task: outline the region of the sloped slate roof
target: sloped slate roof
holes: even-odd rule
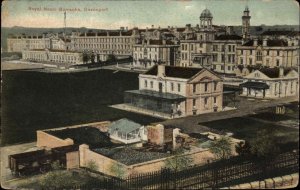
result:
[[[216,36],[215,40],[240,40],[243,38],[241,36],[235,35],[218,35],[220,36]]]
[[[256,82],[248,81],[239,85],[241,86],[239,87],[244,87],[258,89],[269,89],[269,85],[265,84],[267,83],[260,82]]]
[[[267,76],[271,78],[278,78],[279,76],[280,69],[276,67],[274,68],[262,68],[258,70],[263,73]],[[284,68],[284,76],[289,73],[292,69],[288,68]]]
[[[165,66],[165,73],[166,77],[182,78],[187,79],[188,79],[192,77],[198,73],[203,69],[201,68],[197,68],[179,67],[169,66]],[[155,65],[149,70],[144,74],[149,75],[155,75],[156,77],[158,70],[157,65]]]
[[[282,35],[293,36],[299,35],[299,31],[273,31],[269,30],[271,31],[266,31],[261,34],[262,35],[276,35],[274,36],[278,35]]]
[[[122,133],[129,133],[140,128],[141,126],[141,125],[125,118],[118,120],[112,123],[109,127],[108,132],[111,133],[115,131],[118,131]]]
[[[286,41],[282,39],[268,39],[267,42],[267,46],[278,47],[283,47],[288,45],[287,41]],[[254,40],[250,40],[244,44],[242,45],[245,46],[253,46],[254,42]],[[258,40],[257,43],[257,45],[262,45],[263,43],[263,41],[262,40]]]

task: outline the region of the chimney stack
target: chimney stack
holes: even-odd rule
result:
[[[263,41],[263,46],[267,46],[267,39],[264,38]]]
[[[158,71],[157,75],[160,77],[164,77],[165,75],[165,65],[158,65],[157,68],[158,66]]]
[[[253,45],[253,46],[257,46],[257,41],[259,40],[255,39],[254,38]]]
[[[279,78],[282,78],[284,75],[284,69],[281,65],[279,68]]]

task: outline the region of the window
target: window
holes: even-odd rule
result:
[[[240,64],[243,64],[243,58],[240,58]]]
[[[243,54],[243,50],[241,50],[241,54]]]
[[[145,88],[147,88],[147,80],[145,80],[144,83]]]
[[[279,59],[276,59],[276,65],[278,68],[280,63]]]
[[[252,55],[252,50],[250,50],[250,55]]]
[[[196,91],[196,84],[193,84],[193,93],[197,92]]]
[[[217,62],[217,57],[218,55],[217,54],[213,54],[213,61],[216,62]]]
[[[174,91],[174,83],[172,81],[171,86],[171,91]]]
[[[150,82],[150,87],[153,88],[153,81]]]
[[[208,83],[205,83],[205,93],[208,89]]]
[[[196,106],[196,99],[193,99],[193,106]]]
[[[249,58],[249,64],[252,65],[252,58]]]
[[[193,51],[193,44],[191,44],[191,51]]]
[[[208,97],[204,98],[204,103],[206,106],[208,102],[208,98],[206,98]]]
[[[180,88],[182,87],[180,86],[182,85],[178,84],[178,91],[179,93],[181,89]]]
[[[277,51],[277,56],[281,55],[280,54],[280,51]]]
[[[293,82],[289,83],[291,84],[290,90],[292,94],[293,92]]]
[[[221,66],[221,70],[224,70],[224,66],[222,64]]]
[[[228,51],[231,52],[231,45],[228,45]]]
[[[221,48],[224,53],[225,50],[225,45],[222,45]]]
[[[261,51],[257,51],[256,56],[256,60],[258,61],[262,61],[262,52]]]
[[[217,97],[214,97],[214,103],[218,102],[217,101]]]
[[[269,66],[269,59],[266,59],[266,66]]]
[[[225,62],[225,55],[223,53],[221,56],[221,61],[224,62]]]
[[[184,44],[182,44],[181,47],[182,50],[184,50]]]
[[[217,86],[218,82],[214,82],[214,91],[218,90],[217,89]]]
[[[229,72],[231,69],[231,67],[229,65],[228,68]]]
[[[213,45],[213,51],[218,51],[218,45]]]
[[[269,50],[267,50],[267,56],[269,56]]]

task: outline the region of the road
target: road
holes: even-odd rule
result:
[[[195,116],[191,116],[187,117],[168,120],[161,122],[160,123],[164,125],[167,125],[175,127],[182,129],[183,132],[188,133],[195,133],[204,132],[210,129],[206,127],[198,124],[201,123],[218,120],[232,118],[237,117],[241,117],[253,114],[258,110],[261,109],[289,103],[290,102],[299,101],[297,97],[291,97],[283,98],[276,100],[271,100],[265,101],[267,100],[250,99],[243,97],[239,97],[237,98],[240,102],[236,109],[234,110],[219,112],[203,114]]]

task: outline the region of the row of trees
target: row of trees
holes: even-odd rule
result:
[[[83,57],[83,62],[84,64],[91,63],[93,64],[96,63],[96,59],[97,61],[97,63],[101,63],[103,61],[100,61],[100,55],[98,54],[96,54],[92,52],[83,52],[82,59]],[[115,55],[111,54],[109,54],[107,60],[108,62],[112,62],[117,60]]]

